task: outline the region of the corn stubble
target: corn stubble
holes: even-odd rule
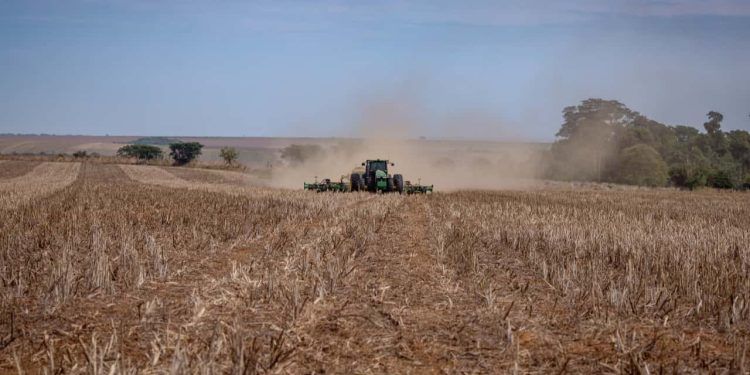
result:
[[[612,372],[623,373],[747,371],[749,283],[750,201],[744,193],[652,191],[600,191],[462,192],[417,196],[350,194],[318,194],[229,183],[235,177],[191,176],[189,181],[157,167],[83,164],[72,185],[32,196],[22,204],[3,206],[0,227],[0,371],[99,373],[122,372],[278,373],[323,372]]]

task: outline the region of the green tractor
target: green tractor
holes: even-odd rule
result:
[[[397,192],[401,194],[427,193],[431,193],[433,189],[432,185],[411,184],[409,181],[405,181],[401,174],[395,174],[391,176],[388,172],[388,165],[392,166],[396,165],[387,160],[376,159],[374,160],[368,160],[362,164],[364,171],[356,171],[351,174],[350,179],[351,191],[366,191],[375,193],[380,192],[384,193],[389,192]]]
[[[395,166],[387,160],[376,159],[374,160],[368,160],[359,167],[352,172],[348,183],[343,175],[341,180],[337,182],[326,178],[318,182],[317,177],[314,183],[304,183],[304,189],[319,192],[332,192],[365,191],[375,193],[397,192],[401,194],[424,194],[433,192],[433,186],[429,185],[413,184],[409,181],[404,181],[402,174],[388,175],[388,166]]]

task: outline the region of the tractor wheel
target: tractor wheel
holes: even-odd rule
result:
[[[404,183],[403,176],[400,174],[395,174],[393,178],[393,182],[395,186],[396,191],[400,194],[404,194]]]
[[[386,181],[386,191],[389,192],[393,192],[394,190],[394,180],[392,177],[388,177]]]
[[[362,190],[363,185],[362,176],[356,173],[354,173],[350,175],[351,191],[355,192]]]

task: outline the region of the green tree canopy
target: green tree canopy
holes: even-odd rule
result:
[[[709,121],[703,124],[708,134],[712,134],[717,132],[720,130],[721,124],[723,120],[723,116],[721,113],[714,111],[710,111],[707,115]]]
[[[666,164],[655,148],[645,144],[638,144],[622,150],[619,160],[618,177],[619,182],[635,185],[658,186],[665,186],[668,177]]]
[[[744,173],[750,172],[750,133],[743,130],[733,130],[727,134],[729,142],[729,151],[733,158],[741,164]]]
[[[563,122],[549,154],[548,177],[559,179],[569,179],[595,181],[615,181],[631,183],[657,184],[651,175],[647,180],[640,179],[631,173],[634,167],[652,165],[660,167],[654,174],[662,181],[662,162],[668,167],[671,185],[692,188],[706,186],[725,187],[729,184],[740,188],[750,173],[750,135],[747,131],[737,130],[727,133],[721,131],[722,114],[713,110],[708,113],[708,121],[704,123],[706,134],[690,126],[667,126],[631,110],[617,100],[589,99],[576,106],[566,107],[563,111]],[[635,146],[647,153],[634,159],[633,151]],[[659,157],[661,164],[655,161],[653,150]],[[646,152],[644,146],[648,146],[650,150]]]
[[[161,149],[155,146],[139,144],[133,144],[124,146],[118,149],[117,154],[118,156],[136,158],[140,160],[150,160],[155,159],[162,158],[163,154]]]
[[[197,142],[177,142],[169,145],[170,150],[170,155],[173,159],[176,165],[183,165],[188,163],[192,161],[200,155],[203,145]]]
[[[631,110],[621,103],[615,100],[592,99],[588,99],[583,101],[580,105],[567,107],[563,109],[563,115],[564,121],[556,136],[565,139],[571,139],[583,133],[588,136],[591,135],[596,135],[598,139],[604,141],[613,140],[615,133],[615,127],[619,126],[623,126],[632,122],[639,114]]]

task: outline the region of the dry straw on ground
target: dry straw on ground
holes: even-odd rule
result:
[[[56,163],[48,162],[37,165],[27,173],[13,178],[0,180],[0,208],[11,209],[27,202],[35,197],[50,194],[71,184],[76,180],[80,165],[79,163]]]
[[[623,373],[747,371],[750,201],[746,193],[567,190],[438,193],[431,196],[328,194],[254,187],[231,182],[236,177],[143,166],[85,164],[74,184],[2,211],[7,219],[0,222],[0,372],[30,371],[105,372],[359,373],[442,372],[594,372]]]

